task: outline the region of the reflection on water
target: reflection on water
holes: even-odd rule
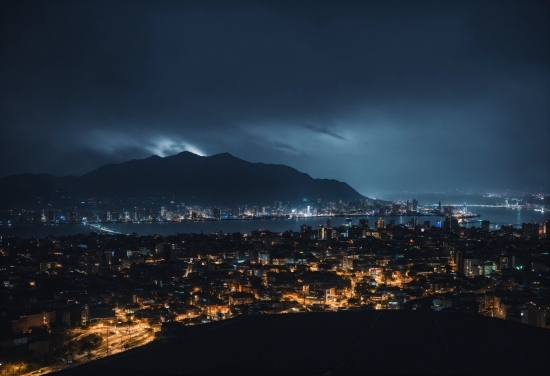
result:
[[[275,232],[283,232],[287,230],[299,231],[301,225],[305,224],[314,228],[326,224],[327,217],[310,217],[304,218],[257,220],[235,220],[184,222],[128,223],[118,223],[104,224],[103,226],[117,232],[124,234],[136,233],[140,235],[152,235],[156,234],[165,235],[180,233],[208,233],[217,232],[230,233],[234,232],[249,233],[253,230],[260,229],[265,229]],[[470,227],[474,226],[481,227],[480,220],[490,220],[493,231],[503,224],[510,224],[516,227],[520,227],[522,223],[533,221],[539,223],[550,219],[550,212],[543,213],[532,210],[519,210],[507,208],[473,207],[469,210],[481,216],[473,218],[465,226]],[[11,227],[5,225],[0,227],[0,236],[17,236],[25,238],[41,238],[49,236],[65,236],[73,234],[91,232],[91,227],[80,224],[40,225],[15,225]],[[412,217],[402,216],[385,216],[386,223],[393,219],[396,224],[405,224],[410,221]],[[439,220],[443,221],[444,217],[436,216],[418,216],[418,222],[430,221],[432,227]],[[345,223],[346,217],[331,217],[332,227],[339,226]],[[360,217],[353,217],[353,224],[358,224]],[[371,218],[370,226],[374,226],[374,218]]]

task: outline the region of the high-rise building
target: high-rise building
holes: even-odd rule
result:
[[[55,210],[51,209],[50,209],[46,211],[47,216],[46,219],[47,219],[46,221],[50,223],[55,222],[56,218],[56,214]]]
[[[482,231],[485,232],[490,232],[490,221],[488,220],[483,220],[481,223]]]
[[[522,223],[522,228],[523,236],[526,237],[534,237],[538,236],[539,232],[539,224],[534,222],[530,222],[532,223]]]
[[[258,262],[263,265],[269,265],[271,261],[270,252],[263,251],[258,253]]]
[[[359,220],[359,224],[362,229],[368,229],[369,225],[369,223],[368,219],[364,218]]]
[[[478,259],[470,258],[465,258],[464,261],[464,274],[468,277],[473,277],[481,275],[480,268],[480,264]]]
[[[418,201],[417,199],[413,199],[412,204],[412,210],[416,212],[417,210],[418,212]]]
[[[347,218],[346,221],[346,237],[350,237],[350,232],[352,225],[352,220],[351,218]]]
[[[460,250],[455,253],[455,263],[457,266],[457,271],[460,273],[464,273],[464,252]]]
[[[379,219],[377,220],[376,221],[376,228],[378,229],[382,229],[386,226],[384,226],[384,221],[383,219]]]
[[[452,228],[452,217],[449,215],[448,214],[445,218],[444,223],[444,229],[448,231],[450,231]]]
[[[220,208],[216,207],[215,207],[213,208],[212,209],[212,215],[214,219],[220,219],[221,217],[221,212]]]
[[[258,263],[259,257],[258,251],[254,250],[250,250],[249,253],[249,260],[251,264],[255,264]]]
[[[324,226],[320,225],[319,224],[318,231],[318,238],[324,240],[326,240],[326,232]]]

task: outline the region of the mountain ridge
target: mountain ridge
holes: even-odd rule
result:
[[[323,201],[360,199],[365,197],[346,183],[333,179],[316,179],[307,174],[287,165],[245,161],[228,153],[221,153],[210,156],[202,156],[185,151],[174,155],[163,157],[155,155],[142,159],[134,159],[120,163],[104,165],[80,176],[71,176],[58,177],[48,174],[27,174],[13,175],[0,179],[0,207],[16,206],[21,207],[52,200],[56,197],[66,199],[84,197],[162,197],[169,196],[178,197],[179,201],[202,205],[248,203],[272,203],[277,200],[292,203],[303,202],[304,198],[312,200],[319,198]]]

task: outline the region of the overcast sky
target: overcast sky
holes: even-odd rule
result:
[[[156,155],[164,156],[187,150],[204,155],[228,152],[247,161],[286,164],[317,178],[334,178],[346,182],[367,196],[383,191],[438,191],[452,189],[502,190],[512,188],[550,191],[550,22],[548,1],[359,1],[252,2],[114,1],[12,1],[0,4],[0,176],[30,172],[45,172],[60,176],[82,174],[105,164]]]

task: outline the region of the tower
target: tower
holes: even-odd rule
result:
[[[319,224],[318,231],[318,238],[324,240],[326,240],[326,232],[324,226],[320,225]]]

